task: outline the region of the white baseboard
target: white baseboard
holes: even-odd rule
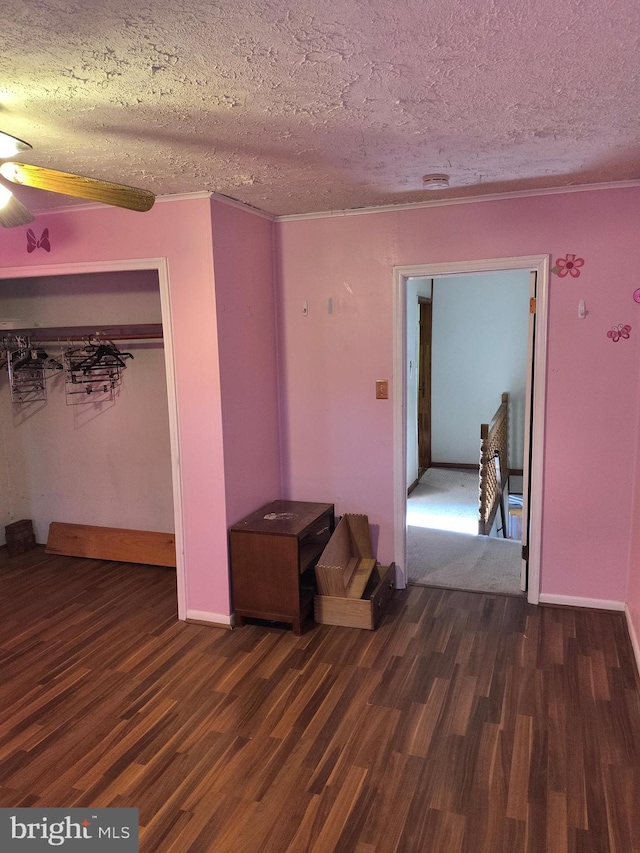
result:
[[[220,627],[229,629],[233,627],[234,622],[233,615],[221,614],[212,612],[187,609],[186,617],[185,621],[211,625],[215,627]]]
[[[571,607],[576,607],[607,610],[612,611],[623,611],[625,614],[628,631],[638,672],[640,676],[640,640],[633,624],[628,606],[623,602],[608,600],[592,599],[569,596],[548,594],[540,594],[540,604],[550,604]]]
[[[640,676],[640,642],[631,618],[630,612],[627,605],[625,609],[626,620],[629,634],[633,650],[638,673]]]
[[[594,609],[600,609],[614,611],[625,611],[626,607],[625,603],[620,601],[595,599],[571,596],[540,593],[539,600],[539,604],[550,604],[571,607],[576,607]]]

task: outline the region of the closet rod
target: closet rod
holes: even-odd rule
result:
[[[163,339],[162,323],[156,324],[131,324],[116,326],[80,326],[58,327],[45,327],[21,329],[8,329],[0,330],[0,336],[20,336],[29,337],[33,340],[42,343],[69,340],[79,340],[87,338],[101,338],[113,341],[120,340],[128,340]]]

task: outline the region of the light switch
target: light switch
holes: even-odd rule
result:
[[[388,399],[388,380],[376,380],[376,399]]]

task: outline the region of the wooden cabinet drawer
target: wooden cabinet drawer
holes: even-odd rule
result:
[[[374,630],[386,613],[395,591],[395,562],[387,567],[377,565],[373,572],[368,585],[361,599],[351,599],[344,597],[323,596],[317,595],[314,599],[314,618],[317,623]]]
[[[299,569],[300,573],[304,572],[315,564],[329,541],[333,528],[333,513],[327,513],[322,517],[301,537],[299,546],[300,548]]]

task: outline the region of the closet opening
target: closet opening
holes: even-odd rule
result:
[[[53,368],[44,370],[45,394],[16,393],[6,366],[0,370],[0,488],[6,497],[0,512],[0,530],[17,519],[31,519],[37,544],[46,545],[51,522],[175,534],[178,616],[185,617],[182,513],[177,441],[177,418],[167,271],[164,259],[105,264],[71,265],[3,271],[0,283],[0,339],[14,346],[18,332],[27,328],[37,344],[29,353]],[[74,375],[64,366],[80,364]],[[83,335],[90,329],[103,335]],[[116,339],[108,342],[109,329]]]

